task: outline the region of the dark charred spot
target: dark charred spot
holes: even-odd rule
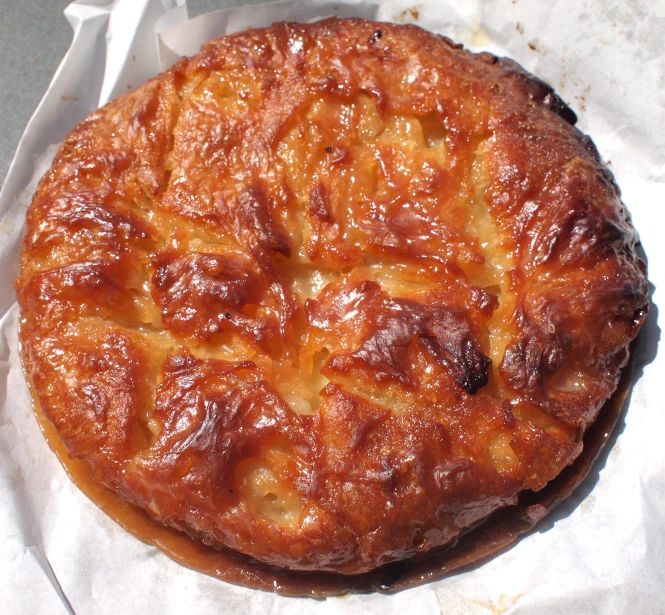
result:
[[[374,331],[361,345],[356,351],[346,355],[336,355],[330,361],[330,366],[334,369],[347,370],[359,364],[364,364],[374,370],[378,381],[393,380],[400,381],[404,384],[412,386],[413,382],[408,370],[407,359],[407,350],[414,340],[416,333],[413,321],[406,315],[401,314],[381,320],[380,328]]]
[[[488,383],[488,370],[491,360],[485,356],[470,330],[468,320],[460,310],[438,306],[436,307],[424,307],[425,327],[419,332],[422,337],[422,343],[427,346],[434,356],[446,365],[459,385],[472,395]]]
[[[409,386],[416,386],[416,376],[411,373],[408,353],[412,345],[417,343],[425,347],[438,362],[444,365],[459,385],[471,394],[488,383],[488,368],[491,361],[483,352],[470,329],[467,316],[460,310],[443,306],[428,306],[406,299],[392,299],[382,292],[375,282],[365,281],[358,286],[358,293],[374,294],[379,304],[372,315],[376,324],[357,350],[345,355],[336,355],[329,360],[327,367],[334,370],[350,371],[356,368],[370,367],[374,372],[373,376],[379,381],[394,380]]]
[[[574,111],[568,107],[564,101],[558,96],[550,85],[529,73],[513,60],[506,58],[499,58],[496,63],[500,65],[518,78],[530,93],[533,100],[542,104],[570,124],[575,125],[578,119]]]
[[[471,305],[484,314],[491,315],[498,306],[499,302],[498,297],[490,292],[480,288],[475,287],[471,289]]]
[[[331,152],[332,155],[329,160],[332,164],[341,162],[346,158],[348,154],[348,149],[340,147],[335,147]]]
[[[309,213],[311,216],[323,221],[327,221],[330,220],[331,216],[328,200],[325,188],[320,182],[312,190],[310,194]]]
[[[235,221],[236,233],[239,239],[249,245],[253,254],[278,253],[290,258],[291,249],[286,235],[272,215],[272,209],[270,201],[259,187],[247,188],[238,196],[235,211]]]
[[[499,369],[501,374],[507,383],[515,390],[525,389],[533,392],[542,387],[546,376],[553,373],[560,368],[565,359],[565,352],[562,344],[556,336],[529,322],[523,317],[525,324],[522,336],[517,340],[508,345]]]
[[[567,122],[572,125],[576,124],[578,119],[576,114],[552,89],[543,99],[543,104],[552,111],[561,117]]]
[[[382,31],[378,29],[374,31],[369,40],[369,44],[375,44],[382,36]]]
[[[509,427],[513,427],[515,423],[515,419],[509,400],[504,400],[502,404],[502,409],[504,416],[505,423]]]

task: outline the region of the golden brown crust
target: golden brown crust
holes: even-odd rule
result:
[[[352,20],[329,20],[309,25],[286,23],[210,41],[199,54],[96,112],[69,134],[29,209],[18,295],[22,311],[22,354],[39,402],[72,454],[90,464],[96,478],[161,521],[217,546],[229,546],[262,561],[295,569],[356,573],[445,544],[497,508],[513,503],[523,489],[540,489],[581,453],[581,435],[614,390],[648,306],[644,266],[635,253],[637,239],[614,183],[589,139],[573,128],[574,115],[548,87],[509,61],[470,52],[417,28]]]

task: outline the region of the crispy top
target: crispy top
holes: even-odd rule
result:
[[[582,434],[611,395],[648,307],[644,265],[635,254],[637,239],[612,178],[589,139],[573,127],[576,118],[551,89],[509,60],[473,53],[416,27],[334,19],[312,24],[283,23],[210,41],[199,53],[91,115],[68,135],[28,210],[19,292],[22,356],[39,403],[73,456],[87,461],[96,478],[161,521],[215,546],[227,546],[265,562],[295,569],[356,573],[448,543],[498,507],[514,504],[521,490],[541,488],[580,454]]]

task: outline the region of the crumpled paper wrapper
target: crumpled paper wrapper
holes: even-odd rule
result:
[[[186,0],[77,0],[65,12],[74,30],[73,43],[23,136],[0,197],[0,586],[3,590],[2,611],[12,614],[105,613],[308,613],[537,614],[609,614],[665,612],[661,590],[665,581],[665,403],[661,385],[665,368],[665,353],[657,353],[660,337],[658,305],[665,287],[665,256],[662,249],[665,194],[665,4],[618,0],[562,0],[547,3],[524,0],[436,0],[417,2],[296,1],[235,9],[187,20]],[[283,19],[310,21],[330,15],[359,16],[418,25],[453,38],[473,49],[509,56],[554,86],[580,116],[579,128],[591,135],[616,176],[648,257],[653,304],[637,349],[635,382],[629,407],[602,457],[575,495],[510,550],[479,567],[396,595],[356,595],[319,601],[289,598],[230,585],[182,567],[119,528],[71,483],[45,441],[34,418],[17,351],[17,309],[12,283],[18,272],[20,241],[25,213],[38,180],[47,169],[59,143],[78,122],[107,101],[134,88],[184,54],[193,54],[206,39],[251,26],[264,26]]]

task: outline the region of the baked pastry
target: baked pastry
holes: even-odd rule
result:
[[[356,574],[448,544],[498,508],[514,505],[521,492],[541,489],[581,454],[583,434],[613,392],[648,307],[645,267],[634,251],[638,241],[612,177],[589,138],[573,127],[575,116],[550,88],[509,60],[471,52],[416,27],[332,19],[313,24],[283,23],[210,41],[200,52],[93,114],[71,132],[37,190],[28,214],[18,292],[21,309],[21,353],[37,401],[72,455],[88,464],[94,478],[158,520],[214,547],[228,547],[265,563],[291,569]]]

